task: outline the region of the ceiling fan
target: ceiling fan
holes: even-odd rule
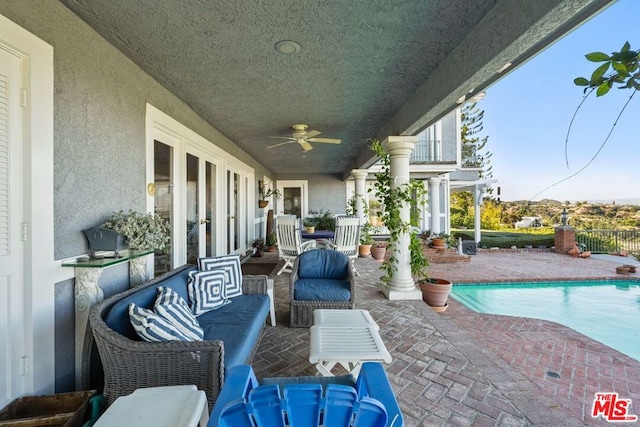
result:
[[[296,142],[302,147],[305,152],[314,149],[310,143],[319,143],[340,144],[342,140],[333,138],[318,138],[316,137],[322,133],[316,130],[307,131],[308,126],[305,124],[296,124],[291,127],[294,131],[291,137],[286,137],[272,136],[271,138],[287,139],[289,141],[280,143],[267,147],[268,148],[272,148],[291,143]]]

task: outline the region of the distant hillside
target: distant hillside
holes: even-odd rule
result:
[[[621,201],[609,202],[581,202],[567,203],[549,199],[544,199],[538,202],[520,201],[501,202],[502,210],[501,223],[511,225],[525,216],[536,216],[541,217],[544,226],[554,226],[561,223],[561,214],[565,207],[569,215],[569,225],[580,228],[597,229],[628,228],[640,228],[640,199],[625,199],[625,204]]]

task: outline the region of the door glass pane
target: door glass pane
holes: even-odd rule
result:
[[[160,216],[169,223],[170,229],[172,229],[173,223],[173,219],[172,215],[173,211],[173,179],[172,174],[173,148],[158,141],[154,141],[154,180],[155,190],[154,213]],[[155,251],[155,258],[154,276],[157,276],[170,270],[172,257],[172,242],[170,237],[169,243],[164,249]]]
[[[241,222],[238,216],[239,210],[239,202],[240,204],[239,196],[240,178],[239,174],[234,173],[234,200],[233,198],[235,219],[234,224],[235,229],[234,232],[234,246],[233,250],[234,252],[238,250],[240,246],[239,238],[240,236],[240,226]]]
[[[302,200],[300,187],[283,187],[283,200],[284,214],[291,215],[296,215],[299,219],[301,216],[301,206]]]
[[[233,253],[239,248],[239,222],[237,217],[239,200],[238,199],[239,184],[240,175],[228,170],[227,173],[227,185],[228,183],[227,193],[227,253]]]
[[[214,201],[216,200],[215,189],[216,165],[209,162],[205,162],[206,186],[205,192],[206,214],[206,256],[210,257],[215,255],[216,240],[215,219],[215,208]]]
[[[186,226],[187,234],[186,239],[187,259],[187,263],[192,264],[196,264],[199,253],[199,230],[198,187],[199,161],[198,157],[192,155],[187,153],[186,166]]]

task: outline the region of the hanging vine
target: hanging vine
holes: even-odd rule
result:
[[[422,243],[418,236],[418,222],[420,214],[419,206],[423,205],[426,193],[421,181],[410,179],[407,183],[392,189],[393,178],[390,172],[390,158],[382,146],[381,142],[376,139],[369,139],[372,149],[380,159],[382,164],[382,170],[376,176],[374,187],[376,194],[376,198],[380,201],[382,210],[380,216],[382,221],[388,229],[391,237],[388,246],[391,256],[389,260],[382,263],[381,268],[385,273],[381,280],[385,283],[389,283],[393,275],[397,270],[397,259],[394,254],[398,240],[401,234],[408,234],[410,238],[409,248],[410,252],[410,263],[412,276],[418,279],[427,278],[427,268],[430,264],[424,254]],[[411,205],[410,221],[406,221],[401,218],[401,209],[406,202]]]

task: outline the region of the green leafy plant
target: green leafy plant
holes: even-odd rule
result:
[[[274,247],[272,246],[277,246],[277,238],[276,233],[273,232],[269,234],[266,239],[266,245],[269,246]]]
[[[158,215],[150,214],[145,214],[130,210],[127,214],[122,211],[112,214],[111,218],[102,225],[106,228],[112,229],[124,237],[130,249],[139,250],[159,250],[164,248],[168,245],[170,237],[170,228],[168,223]]]
[[[369,222],[365,222],[361,229],[360,238],[360,244],[365,245],[372,245],[373,243],[373,239],[371,235],[371,232],[373,228],[371,224]]]
[[[607,94],[614,84],[619,84],[618,89],[629,89],[640,90],[640,74],[639,70],[640,50],[631,50],[629,42],[627,40],[619,52],[614,52],[609,55],[602,52],[593,52],[585,55],[586,59],[592,62],[603,62],[593,72],[590,78],[579,77],[573,80],[576,85],[585,87],[584,92],[595,89],[597,97],[602,96]]]
[[[356,203],[357,197],[361,198],[362,202],[363,214],[365,218],[368,218],[369,212],[368,206],[365,197],[361,195],[354,195],[347,201],[346,212],[347,215],[355,215],[356,211]],[[367,221],[361,226],[360,235],[360,244],[365,245],[373,245],[373,239],[371,233],[374,229],[373,225]]]
[[[409,221],[402,220],[401,211],[404,204],[408,203],[415,207],[423,204],[425,193],[423,185],[417,180],[410,180],[403,185],[392,188],[393,178],[390,172],[390,157],[383,148],[381,142],[376,139],[370,139],[371,147],[382,162],[382,169],[376,176],[374,187],[377,199],[380,203],[380,217],[390,233],[390,238],[387,246],[391,254],[389,261],[381,264],[384,274],[381,280],[385,283],[389,283],[393,275],[397,270],[397,260],[394,256],[397,242],[401,234],[407,234],[411,237],[409,243],[411,274],[419,280],[427,277],[427,269],[429,263],[424,254],[423,247],[416,227],[420,213],[419,209],[410,209],[411,214]]]
[[[265,181],[259,180],[258,183],[258,189],[260,196],[260,200],[265,200],[272,196],[276,196],[276,199],[280,200],[282,196],[281,192],[277,189],[272,189],[268,188],[264,182]]]
[[[310,216],[306,217],[303,222],[307,226],[314,226],[318,230],[327,230],[334,231],[336,222],[334,215],[330,213],[330,211],[325,211],[321,209],[320,211],[310,211]]]

